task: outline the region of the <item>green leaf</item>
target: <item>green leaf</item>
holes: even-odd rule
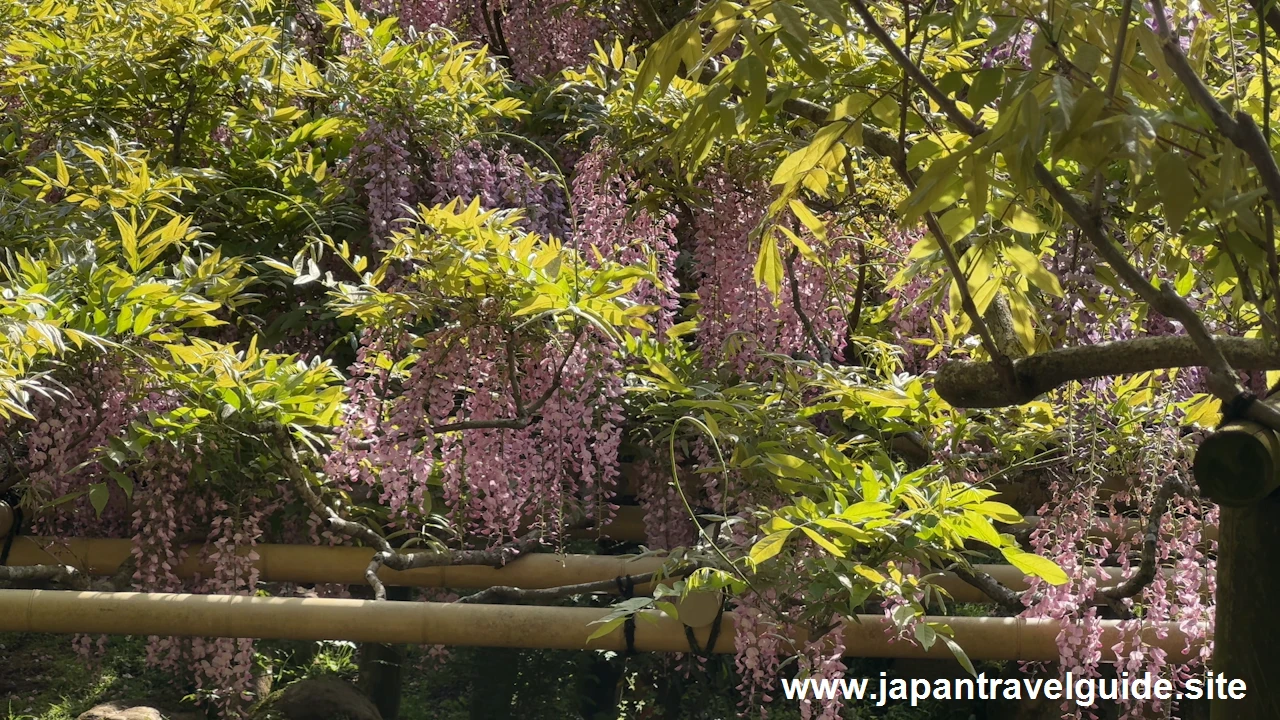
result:
[[[845,558],[845,553],[840,548],[817,532],[809,527],[801,527],[801,530],[812,540],[828,552],[837,557]]]
[[[754,565],[758,565],[772,558],[778,554],[793,531],[789,529],[767,535],[753,546],[747,559]]]
[[[771,181],[771,185],[798,183],[803,176],[818,165],[848,128],[849,124],[844,121],[837,121],[828,124],[818,131],[806,147],[790,154],[779,166],[775,172]]]
[[[788,454],[778,453],[766,453],[765,457],[768,463],[775,473],[787,477],[805,480],[820,479],[821,475],[817,469],[803,459]]]
[[[887,503],[865,499],[846,508],[837,516],[845,520],[851,521],[869,518],[878,518],[887,517],[894,506]]]
[[[929,650],[933,645],[937,638],[937,633],[931,626],[925,623],[918,623],[914,629],[914,634],[917,640],[925,650]]]
[[[805,226],[814,236],[820,240],[826,240],[826,225],[799,199],[790,200],[789,206],[793,213]]]
[[[112,471],[109,473],[128,498],[132,497],[134,485],[133,480],[128,476],[123,473],[116,471]]]
[[[1164,57],[1162,41],[1145,24],[1139,23],[1133,27],[1146,59],[1153,65],[1159,76],[1167,85],[1176,86],[1176,77]]]
[[[768,98],[768,87],[767,68],[761,59],[753,54],[748,54],[739,60],[735,72],[738,79],[737,83],[746,93],[746,97],[741,106],[749,127],[759,118],[766,106]]]
[[[1049,231],[1050,227],[1042,222],[1033,214],[1015,203],[1002,201],[996,214],[1003,224],[1016,231],[1029,234],[1034,234]]]
[[[838,0],[803,0],[806,7],[816,16],[830,22],[837,27],[843,30],[847,30],[849,26],[847,16]]]
[[[1182,155],[1175,151],[1164,153],[1156,163],[1155,172],[1156,184],[1163,204],[1165,216],[1171,231],[1175,233],[1180,232],[1187,215],[1196,206],[1197,194],[1194,180]]]
[[[878,585],[886,581],[885,576],[876,570],[865,565],[861,565],[854,566],[854,572],[864,578]]]
[[[626,621],[626,616],[611,619],[605,622],[587,638],[588,641],[597,639],[605,636],[612,632]]]
[[[1003,545],[999,534],[989,520],[982,516],[971,512],[966,512],[963,517],[954,522],[965,531],[962,534],[985,544],[998,548]]]
[[[1007,524],[1019,524],[1023,522],[1023,517],[1016,509],[1004,503],[992,501],[984,501],[968,506],[968,509],[981,513],[999,522]]]
[[[1067,583],[1069,579],[1065,572],[1054,562],[1040,556],[1013,548],[1005,548],[1002,553],[1007,560],[1025,574],[1040,578],[1053,585],[1061,585]]]
[[[109,489],[105,483],[93,483],[89,489],[89,498],[92,506],[99,517],[100,517],[108,502],[109,498]]]
[[[56,175],[59,185],[65,188],[69,185],[70,179],[68,169],[62,157],[59,153],[55,153],[56,167]]]
[[[967,237],[976,227],[976,221],[969,207],[954,207],[939,218],[939,224],[944,234],[950,242],[955,243]]]
[[[1006,259],[1024,276],[1034,285],[1041,290],[1055,297],[1063,297],[1063,291],[1057,276],[1042,265],[1039,259],[1030,251],[1020,245],[1013,244],[1003,247],[1003,253]]]
[[[765,286],[776,298],[779,294],[783,279],[783,264],[775,233],[769,232],[764,237],[754,270],[754,279],[757,284]]]
[[[945,634],[938,634],[938,636],[947,646],[965,670],[973,676],[977,678],[977,673],[971,661],[963,649],[952,638]]]
[[[654,607],[670,617],[677,620],[679,619],[677,606],[672,603],[664,601],[654,601]]]
[[[967,101],[975,111],[999,96],[1003,88],[1004,68],[990,68],[982,70],[975,74],[974,78],[970,85]]]

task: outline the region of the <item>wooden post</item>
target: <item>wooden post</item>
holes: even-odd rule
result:
[[[1220,505],[1214,646],[1212,671],[1228,680],[1243,680],[1246,686],[1245,699],[1222,699],[1215,693],[1210,710],[1211,720],[1280,720],[1280,695],[1272,688],[1280,674],[1280,613],[1276,613],[1276,598],[1280,597],[1280,499],[1275,491],[1280,485],[1280,434],[1255,422],[1241,421],[1228,423],[1203,441],[1195,456],[1194,473],[1202,495]]]
[[[1271,496],[1242,508],[1221,507],[1220,541],[1218,553],[1214,651],[1212,665],[1213,671],[1229,680],[1242,679],[1247,690],[1243,700],[1213,699],[1211,710],[1211,720],[1280,720],[1280,693],[1276,689],[1276,679],[1280,677],[1280,615],[1277,611],[1277,600],[1280,596],[1280,499]]]
[[[360,649],[358,686],[360,690],[376,705],[383,720],[398,720],[402,696],[404,666],[406,655],[406,646],[397,644],[363,643]],[[387,591],[387,601],[412,601],[412,589],[405,587],[389,587]]]
[[[1194,460],[1194,473],[1201,495],[1222,506],[1229,507],[1245,507],[1258,502],[1274,492],[1280,485],[1280,437],[1272,430],[1249,420],[1229,423],[1203,440]]]

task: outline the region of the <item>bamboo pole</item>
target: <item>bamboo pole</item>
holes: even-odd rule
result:
[[[260,638],[302,640],[342,640],[377,643],[581,650],[627,650],[622,627],[596,640],[587,639],[599,626],[590,624],[610,614],[608,608],[548,607],[213,595],[126,593],[32,590],[0,590],[0,631],[13,632]],[[924,621],[944,623],[953,629],[956,640],[974,660],[1057,661],[1059,621],[1043,618],[926,617]],[[859,615],[846,628],[846,654],[861,657],[900,658],[950,657],[940,642],[928,652],[907,641],[890,642],[891,621],[880,615]],[[655,611],[645,611],[635,624],[635,650],[649,652],[687,652],[690,648],[681,623]],[[1144,639],[1176,658],[1183,658],[1188,640],[1175,622],[1144,626]],[[714,653],[733,653],[733,618],[727,614],[721,618]],[[1103,620],[1103,659],[1115,659],[1110,648],[1120,640],[1120,622]],[[706,625],[693,631],[704,649],[712,628]],[[1189,655],[1198,654],[1201,641],[1191,643]]]
[[[1235,508],[1254,505],[1280,488],[1280,433],[1252,421],[1237,421],[1228,423],[1204,439],[1195,453],[1193,471],[1202,496],[1220,505]]]
[[[463,589],[483,589],[495,586],[508,586],[533,589],[593,582],[621,576],[651,573],[660,568],[665,558],[612,555],[561,555],[549,553],[535,553],[521,557],[502,567],[474,566],[441,566],[398,571],[383,567],[378,575],[386,585],[416,587],[445,587]],[[253,564],[263,582],[366,584],[364,573],[372,558],[373,549],[344,546],[323,546],[265,544],[237,548],[241,556],[253,551],[258,556]],[[90,575],[111,576],[130,555],[132,541],[120,539],[61,539],[19,536],[12,545],[8,565],[68,564]],[[179,578],[208,577],[213,574],[213,565],[202,560],[196,546],[189,546],[185,559],[173,570]]]
[[[653,556],[567,555],[536,553],[518,558],[504,567],[472,566],[435,567],[398,571],[382,568],[378,576],[389,586],[483,589],[497,585],[532,589],[556,587],[601,581],[627,575],[639,575],[659,570],[665,558]],[[365,585],[364,573],[372,557],[372,549],[345,546],[265,545],[238,548],[240,554],[257,553],[254,565],[262,582],[325,583]],[[69,564],[90,575],[105,576],[112,575],[130,555],[131,541],[119,539],[64,539],[18,536],[12,547],[8,564],[15,566],[50,564]],[[989,603],[990,598],[952,573],[942,573],[933,581],[960,603]],[[988,574],[1014,591],[1028,588],[1027,576],[1011,565],[978,565],[973,569]],[[212,564],[202,561],[196,546],[190,546],[185,558],[174,570],[178,578],[209,577],[213,572]],[[1119,567],[1097,567],[1102,585],[1114,583],[1122,578]],[[642,595],[651,591],[651,584],[637,585],[635,591]]]

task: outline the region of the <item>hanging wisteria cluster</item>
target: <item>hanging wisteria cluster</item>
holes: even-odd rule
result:
[[[755,279],[754,269],[759,241],[757,235],[767,208],[768,195],[762,186],[745,187],[721,171],[710,171],[699,186],[708,199],[707,208],[694,216],[695,245],[693,261],[699,284],[700,323],[698,342],[709,362],[719,362],[723,358],[741,374],[764,353],[817,355],[814,345],[806,330],[792,298],[799,294],[800,308],[826,346],[838,352],[842,345],[848,318],[840,309],[850,305],[834,294],[852,290],[829,283],[825,270],[800,258],[794,261],[795,294],[789,284],[778,297]],[[834,260],[841,256],[840,248],[824,248]]]
[[[530,231],[565,239],[571,235],[573,219],[564,189],[554,174],[554,169],[542,167],[540,163],[504,145],[488,147],[477,140],[473,140],[444,157],[438,158],[431,168],[431,203],[446,203],[457,198],[466,204],[477,197],[484,208],[495,210],[521,210],[525,215],[525,224]]]
[[[198,453],[185,457],[178,448],[160,441],[146,448],[146,463],[123,483],[101,451],[150,413],[161,413],[178,406],[178,397],[149,389],[144,374],[126,358],[109,357],[93,362],[73,373],[82,380],[65,382],[55,397],[35,403],[32,413],[39,419],[24,437],[25,456],[18,465],[38,495],[58,502],[34,519],[34,532],[51,537],[131,537],[129,587],[140,591],[252,594],[258,586],[253,547],[263,535],[262,522],[276,507],[259,501],[233,509],[226,499],[197,492],[187,481],[194,466],[202,461]],[[253,639],[149,637],[146,660],[153,665],[175,671],[193,669],[197,687],[207,689],[218,707],[230,711],[243,705],[244,695],[253,685]],[[199,558],[214,570],[210,577],[179,578],[178,567],[188,560],[188,543],[206,543]],[[86,652],[102,652],[104,642],[94,646],[84,637],[77,647]],[[107,497],[97,502],[95,488],[101,488]]]
[[[460,30],[463,37],[480,39],[492,47],[507,54],[515,77],[525,83],[553,75],[562,69],[582,63],[593,50],[593,41],[598,40],[607,28],[605,21],[587,11],[588,5],[569,0],[542,2],[535,0],[395,0],[374,1],[369,9],[384,14],[395,14],[408,26],[422,32],[435,25]]]

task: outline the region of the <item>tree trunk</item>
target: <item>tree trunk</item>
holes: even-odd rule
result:
[[[405,659],[405,646],[370,643],[364,643],[361,648],[359,664],[359,689],[376,705],[383,720],[397,720],[401,702],[403,681],[403,667]],[[387,587],[387,601],[408,601],[412,599],[412,589],[407,587]]]
[[[1217,572],[1217,585],[1213,672],[1229,680],[1242,679],[1246,687],[1244,700],[1219,699],[1215,690],[1211,713],[1212,720],[1280,720],[1280,694],[1275,691],[1274,684],[1280,676],[1280,616],[1276,603],[1280,595],[1280,500],[1273,495],[1243,508],[1221,508],[1220,533]]]

